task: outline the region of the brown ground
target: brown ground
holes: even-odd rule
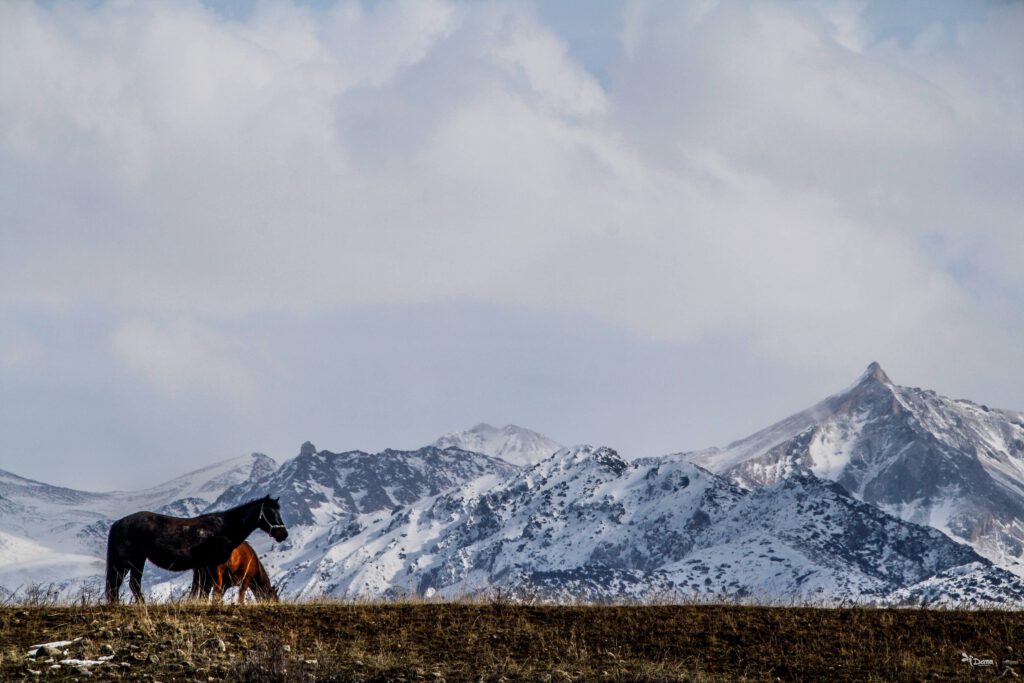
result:
[[[501,604],[421,603],[401,604],[310,603],[267,606],[191,606],[174,604],[146,607],[54,606],[0,606],[0,680],[295,681],[621,681],[842,680],[846,681],[969,680],[1024,676],[1024,663],[1016,665],[1017,653],[1024,655],[1024,612],[1005,612],[702,606],[532,607]],[[27,656],[31,644],[82,638],[58,651]],[[111,657],[83,673],[79,665],[58,663],[61,659]],[[975,667],[961,660],[964,652],[994,664]]]

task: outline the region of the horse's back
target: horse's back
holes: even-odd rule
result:
[[[247,541],[244,541],[232,551],[231,562],[233,568],[239,569],[243,569],[258,561],[257,555],[251,546]]]
[[[187,518],[171,516],[149,511],[138,511],[115,521],[110,530],[109,541],[111,547],[118,546],[129,549],[132,555],[142,554],[155,565],[165,569],[182,570],[213,565],[229,551],[219,539],[224,527],[220,519],[212,515]]]
[[[239,586],[239,603],[244,602],[244,594],[247,589],[252,589],[257,599],[264,600],[277,600],[277,595],[271,583],[268,575],[257,554],[248,542],[243,542],[232,551],[230,559],[220,566],[218,574],[221,578],[220,591],[232,586]]]
[[[125,537],[135,535],[138,529],[144,529],[152,524],[152,517],[155,513],[143,511],[130,514],[121,518],[112,523],[108,533],[108,538],[111,542]]]
[[[127,530],[135,528],[151,526],[159,522],[161,518],[174,519],[158,513],[147,511],[140,511],[125,516],[119,519],[112,524],[111,529]]]

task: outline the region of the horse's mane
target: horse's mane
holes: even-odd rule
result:
[[[230,508],[223,510],[214,512],[209,514],[214,514],[229,515],[233,513],[239,513],[251,508],[257,504],[270,504],[279,509],[279,502],[274,499],[269,495],[266,495],[260,498],[255,498]]]
[[[262,497],[251,499],[228,510],[237,510],[262,503],[266,503],[277,504],[275,500],[269,495],[266,495]]]

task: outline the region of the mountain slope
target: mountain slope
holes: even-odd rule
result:
[[[1024,527],[1019,520],[1024,519],[1024,413],[996,410],[967,401],[945,398],[932,391],[895,385],[875,362],[853,386],[808,409],[725,448],[687,454],[687,458],[748,488],[768,485],[802,471],[837,482],[856,497],[908,521],[929,525],[975,548],[983,556],[1024,575]]]

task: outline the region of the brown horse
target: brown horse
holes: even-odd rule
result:
[[[279,600],[277,588],[271,584],[268,574],[253,549],[246,541],[233,550],[229,559],[216,567],[201,568],[193,570],[193,581],[190,595],[194,598],[200,595],[207,597],[212,589],[215,600],[220,601],[226,589],[235,586],[239,587],[238,604],[244,604],[246,590],[251,588],[256,599],[260,601],[275,602]]]
[[[279,501],[268,496],[225,511],[189,518],[178,518],[150,512],[138,512],[114,522],[108,535],[106,589],[106,597],[110,603],[118,603],[121,585],[126,575],[135,601],[144,602],[141,587],[143,568],[147,559],[158,567],[178,571],[219,565],[230,557],[232,551],[258,527],[279,542],[287,538],[288,532],[281,519]]]

